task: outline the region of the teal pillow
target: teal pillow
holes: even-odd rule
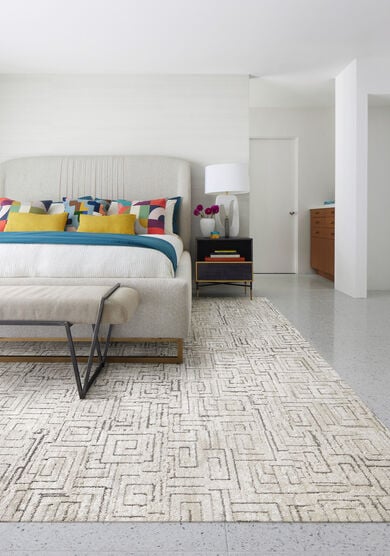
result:
[[[174,208],[173,217],[173,221],[172,225],[173,227],[173,231],[175,234],[179,234],[179,230],[180,228],[179,224],[180,208],[182,200],[182,196],[178,196],[176,197],[172,197],[168,199],[171,200],[176,200],[176,203]]]

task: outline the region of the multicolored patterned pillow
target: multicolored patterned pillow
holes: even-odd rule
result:
[[[93,199],[103,205],[103,207],[106,212],[107,215],[112,201],[110,200],[99,198],[96,197]]]
[[[63,201],[56,201],[52,203],[48,211],[48,215],[63,213],[65,212],[64,208],[64,204]]]
[[[25,213],[46,214],[51,206],[52,202],[51,200],[37,201],[19,201],[8,198],[0,198],[0,232],[3,232],[7,224],[9,214],[15,212]]]
[[[81,197],[77,199],[69,199],[65,197],[63,199],[63,210],[68,213],[68,218],[66,226],[66,231],[77,231],[79,224],[79,218],[80,214],[84,214],[98,216],[102,216],[107,214],[106,205],[107,207],[107,202],[103,200],[94,200],[90,197]]]
[[[118,200],[118,213],[123,214],[130,213],[136,216],[135,230],[137,234],[165,234],[165,211],[167,199],[163,198],[160,199],[127,201],[125,200]]]
[[[179,234],[179,218],[180,208],[182,197],[178,196],[176,197],[166,198],[165,218],[164,233],[167,234]],[[124,199],[112,201],[111,200],[109,209],[107,213],[109,215],[119,214],[119,204],[121,204],[121,211],[130,213],[130,209],[132,202]]]

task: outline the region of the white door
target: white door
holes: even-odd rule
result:
[[[251,180],[250,199],[250,231],[253,241],[254,273],[297,273],[297,146],[296,139],[250,139],[250,176]]]

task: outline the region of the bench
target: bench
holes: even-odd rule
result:
[[[134,289],[116,284],[107,290],[107,286],[55,286],[39,285],[15,286],[0,286],[0,325],[23,325],[64,326],[65,330],[77,387],[80,399],[84,399],[90,387],[106,363],[109,344],[113,325],[126,323],[130,320],[138,306],[139,296]],[[73,324],[87,324],[92,325],[92,333],[91,342],[84,378],[82,379],[75,350],[71,329]],[[99,338],[100,328],[102,324],[108,325],[108,330],[103,350]],[[16,356],[3,356],[1,360],[14,361]],[[96,351],[98,365],[93,369]],[[28,359],[18,358],[18,360],[32,360]]]

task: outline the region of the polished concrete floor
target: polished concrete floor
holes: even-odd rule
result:
[[[0,556],[16,554],[77,555],[132,555],[145,556],[192,555],[286,555],[381,556],[390,555],[390,524],[286,524],[256,523],[146,524],[109,523],[105,524],[0,524]],[[390,427],[390,292],[371,292],[367,299],[353,299],[334,291],[331,283],[317,276],[273,275],[257,275],[255,285],[255,295],[268,297],[274,304],[318,350],[365,402],[383,423]],[[214,287],[202,289],[201,295],[244,295],[240,288]]]

